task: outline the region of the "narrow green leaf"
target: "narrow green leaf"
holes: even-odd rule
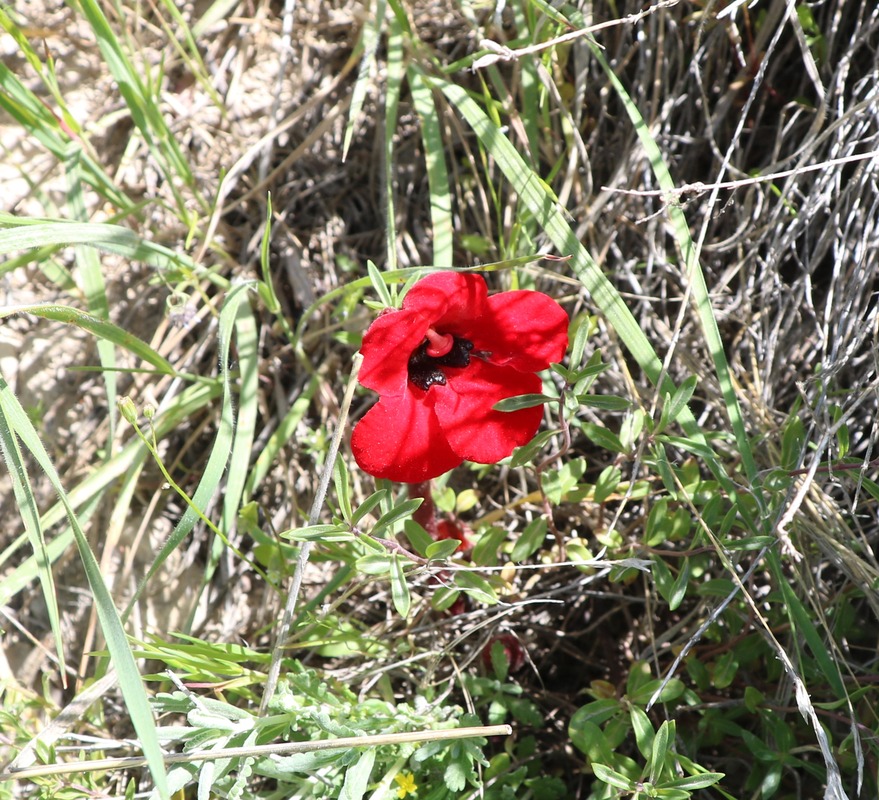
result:
[[[427,550],[435,541],[422,526],[411,518],[404,521],[404,533],[414,551],[422,557],[426,557]]]
[[[442,138],[439,114],[430,89],[423,80],[421,74],[410,66],[408,70],[408,82],[413,105],[420,121],[423,146],[430,198],[430,210],[433,239],[433,252],[432,265],[439,267],[449,267],[453,265],[454,230],[449,179],[445,158],[445,148]]]
[[[392,556],[386,552],[381,553],[373,553],[358,558],[355,565],[357,570],[365,574],[372,575],[383,575],[391,572],[391,564]]]
[[[377,295],[385,307],[394,307],[394,302],[387,285],[383,279],[381,273],[373,261],[367,261],[367,270],[370,282]]]
[[[687,405],[692,397],[699,380],[694,376],[690,376],[683,381],[672,396],[667,402],[668,408],[668,415],[669,421],[673,422],[677,420],[683,410]]]
[[[611,431],[606,428],[595,423],[584,423],[583,427],[583,431],[588,438],[595,444],[604,449],[612,452],[621,453],[625,452],[622,444],[618,437]]]
[[[295,541],[306,541],[329,542],[350,541],[356,538],[354,534],[341,526],[330,524],[317,524],[319,525],[307,526],[282,532],[279,536]]]
[[[520,563],[528,558],[539,550],[546,538],[547,526],[547,520],[543,517],[538,517],[531,521],[525,528],[516,541],[509,558],[515,563]]]
[[[674,742],[674,724],[666,720],[660,726],[654,738],[650,754],[649,765],[649,781],[655,785],[661,780],[670,752],[670,747]]]
[[[498,601],[497,595],[494,589],[486,579],[476,573],[462,570],[455,571],[455,583],[457,588],[472,596],[479,601],[489,605],[495,605]]]
[[[672,587],[668,601],[670,611],[675,611],[680,605],[686,595],[690,574],[690,559],[685,557],[680,571]]]
[[[169,797],[164,763],[156,732],[155,723],[143,684],[116,608],[79,521],[49,457],[25,412],[4,381],[0,377],[0,411],[6,428],[14,431],[48,478],[58,496],[72,529],[84,570],[94,599],[96,611],[112,662],[118,673],[121,692],[160,797],[165,800]]]
[[[707,788],[717,783],[725,777],[725,773],[713,772],[706,772],[697,775],[687,776],[671,780],[663,783],[663,788],[691,790]]]
[[[623,775],[600,763],[592,763],[592,768],[593,772],[598,779],[612,787],[628,792],[636,792],[636,787],[635,783]]]
[[[361,800],[368,788],[376,755],[376,748],[370,747],[363,750],[357,761],[347,769],[342,787],[339,796],[339,800]]]
[[[699,260],[699,254],[691,237],[689,224],[680,206],[671,202],[666,206],[676,241],[684,261],[694,303],[708,348],[712,356],[726,407],[746,473],[750,481],[756,481],[757,469],[734,387],[731,378],[722,338],[714,315],[709,292]],[[651,130],[597,43],[587,39],[586,42],[623,104],[644,149],[662,191],[672,194],[676,187],[659,147],[651,134]],[[684,405],[679,414],[680,421],[689,438],[696,438],[695,419]],[[674,397],[676,393],[663,382],[662,391]]]
[[[107,321],[72,307],[50,304],[25,305],[0,308],[0,319],[15,314],[31,314],[39,317],[77,326],[108,342],[115,344],[147,362],[164,374],[175,375],[175,369],[166,359],[141,340],[126,331]]]
[[[48,550],[27,468],[18,444],[18,435],[13,425],[16,414],[8,415],[6,407],[14,407],[10,399],[4,397],[7,393],[11,396],[12,390],[0,375],[0,450],[9,474],[17,507],[33,552],[43,597],[55,644],[55,649],[62,675],[65,664],[64,648],[54,580],[51,566],[52,558]],[[9,576],[4,575],[4,583]]]
[[[557,399],[541,394],[527,394],[506,398],[496,403],[493,407],[494,410],[504,412],[512,412],[545,404],[546,403],[553,402]]]
[[[239,374],[238,409],[237,418],[233,420],[234,434],[229,461],[229,467],[223,497],[223,531],[230,531],[238,517],[239,510],[249,499],[246,486],[252,459],[258,413],[258,374],[259,362],[257,326],[250,304],[242,301],[237,307],[237,315],[231,324],[235,334]],[[228,365],[229,352],[220,354]],[[229,399],[229,417],[232,415],[232,395]]]
[[[633,705],[630,710],[630,718],[637,746],[641,754],[645,759],[649,759],[653,748],[655,737],[655,733],[649,718],[643,709],[636,705]]]
[[[385,212],[386,268],[394,271],[397,267],[397,218],[395,198],[396,175],[394,153],[394,144],[397,127],[402,82],[405,74],[404,57],[404,44],[400,19],[395,15],[391,15],[388,19],[386,35],[386,53],[384,71],[384,123],[383,127],[384,141],[384,168]]]
[[[602,470],[595,484],[593,495],[595,503],[604,503],[612,494],[618,490],[622,476],[622,472],[618,467],[611,465]]]
[[[569,223],[565,211],[556,202],[546,186],[523,158],[498,126],[462,87],[434,76],[424,79],[440,89],[473,129],[482,144],[493,156],[502,172],[558,250],[569,256],[568,264],[589,292],[594,302],[603,312],[615,329],[623,342],[652,382],[656,383],[662,375],[662,363],[618,291],[610,282],[584,247]],[[681,424],[689,436],[705,442],[694,417],[685,410],[681,416]],[[671,395],[676,391],[672,381],[665,377],[660,388]]]
[[[135,599],[139,596],[152,578],[188,534],[199,519],[204,520],[204,513],[218,490],[230,457],[235,429],[235,421],[229,364],[231,341],[241,305],[247,298],[247,292],[253,288],[253,282],[237,284],[226,297],[220,314],[218,347],[222,389],[222,404],[218,429],[196,489],[191,498],[182,496],[188,507],[157,554],[135,593]],[[255,338],[249,356],[250,383],[248,391],[255,394],[256,368]],[[247,475],[237,475],[232,493],[237,494],[233,519],[237,519],[238,500]],[[250,421],[250,433],[245,432],[243,442],[249,453],[255,422]],[[254,413],[256,400],[254,396],[246,400]],[[219,557],[218,551],[212,550],[212,561]],[[250,334],[255,337],[255,327]]]
[[[447,539],[433,542],[425,549],[425,557],[431,560],[444,560],[452,556],[458,549],[460,543],[455,539]]]
[[[395,609],[400,616],[405,618],[408,617],[411,605],[411,599],[404,569],[404,561],[403,557],[396,553],[391,555],[390,566],[390,575],[392,599]]]
[[[628,410],[632,404],[628,399],[619,396],[609,395],[579,394],[576,398],[582,405],[608,411],[617,411]]]
[[[416,498],[398,503],[395,507],[382,515],[373,527],[371,534],[376,535],[392,526],[399,521],[409,517],[423,502],[423,498]]]
[[[352,519],[353,514],[350,495],[350,483],[347,468],[341,454],[338,454],[336,460],[333,473],[336,496],[343,519],[350,523]]]
[[[43,247],[47,245],[68,245],[85,244],[107,252],[115,253],[133,261],[140,261],[162,270],[181,270],[190,275],[205,279],[224,289],[229,289],[229,280],[208,269],[197,264],[190,258],[155,242],[141,238],[130,229],[116,225],[101,223],[74,223],[55,220],[25,219],[0,211],[0,254]]]
[[[519,467],[532,461],[541,449],[557,432],[555,431],[544,431],[539,433],[527,444],[515,449],[510,462],[511,467]]]
[[[342,161],[346,158],[357,127],[370,86],[377,72],[376,52],[379,46],[386,13],[387,0],[376,0],[375,6],[366,17],[362,27],[358,47],[363,50],[357,77],[351,93],[351,100],[343,144]]]
[[[380,489],[372,494],[354,510],[351,521],[353,525],[357,525],[365,516],[373,511],[388,495],[388,491],[384,489]]]
[[[109,308],[101,265],[97,252],[94,248],[81,245],[75,248],[75,256],[78,269],[78,273],[90,312],[102,320],[109,320]],[[115,371],[116,361],[113,343],[103,338],[99,338],[96,344],[99,357],[103,369],[102,375],[106,391],[109,425],[108,441],[115,441],[117,416],[116,399],[117,375]],[[83,191],[84,177],[80,159],[81,151],[77,146],[72,152],[65,164],[67,176],[67,203],[71,212],[71,217],[82,222],[89,221]]]

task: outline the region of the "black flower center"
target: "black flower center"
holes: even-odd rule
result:
[[[436,357],[428,355],[427,350],[430,343],[427,339],[412,353],[408,361],[408,376],[410,381],[423,390],[427,390],[434,384],[445,385],[446,379],[444,368],[457,368],[469,366],[470,360],[470,352],[473,348],[473,343],[463,338],[454,337],[453,344],[449,352],[442,356]]]

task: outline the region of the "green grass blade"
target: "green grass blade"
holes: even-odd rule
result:
[[[0,375],[0,453],[6,463],[12,483],[16,504],[33,551],[36,569],[40,582],[59,661],[59,671],[62,681],[66,683],[65,660],[55,586],[51,567],[52,559],[48,551],[35,499],[29,478],[26,465],[19,447],[17,434],[5,412],[5,407],[8,399],[4,400],[3,395],[12,395],[12,390]]]
[[[727,412],[746,474],[751,482],[756,479],[757,469],[731,378],[728,364],[698,254],[690,233],[686,218],[681,208],[670,202],[667,209],[676,241],[684,262],[684,267],[692,292],[694,304],[700,321],[707,346],[711,354]],[[590,42],[590,47],[624,105],[647,156],[660,188],[671,196],[676,187],[661,152],[646,123],[622,83],[611,68],[598,46]]]
[[[249,304],[241,303],[238,307],[238,317],[234,324],[236,336],[239,373],[238,411],[232,448],[229,472],[224,493],[223,518],[223,529],[229,531],[234,524],[243,498],[252,456],[258,410],[258,347],[256,322]]]
[[[88,582],[94,598],[96,611],[112,662],[118,674],[120,686],[131,720],[148,763],[153,779],[161,797],[167,799],[166,773],[156,732],[155,722],[138,669],[119,616],[93,553],[52,463],[27,415],[4,381],[0,386],[0,414],[3,418],[3,425],[15,433],[49,479],[69,520]]]
[[[104,280],[98,253],[94,248],[79,244],[75,249],[75,257],[83,292],[90,312],[104,321],[109,319],[109,306],[106,294]],[[100,336],[97,341],[97,349],[103,372],[109,418],[109,440],[114,442],[117,417],[116,399],[117,393],[117,383],[115,350],[112,342]],[[71,217],[82,222],[87,222],[88,218],[82,187],[84,182],[78,150],[71,154],[66,163],[68,183],[67,202],[71,212]]]
[[[307,412],[319,385],[320,379],[313,375],[278,425],[276,429],[266,442],[249,473],[245,489],[245,497],[251,497],[268,473],[281,450],[294,435],[297,428]]]
[[[127,444],[118,454],[92,472],[79,484],[70,491],[67,497],[68,504],[75,510],[83,509],[81,517],[89,513],[87,509],[101,498],[103,493],[113,482],[136,472],[145,457],[146,448],[139,438]],[[219,384],[196,384],[183,390],[173,404],[158,415],[155,422],[156,434],[160,439],[176,428],[182,422],[212,402],[221,392]],[[0,603],[6,603],[29,584],[38,567],[33,556],[23,562],[10,573],[6,573],[0,585]],[[63,554],[72,541],[73,531],[67,528],[47,544],[48,557],[52,563]],[[41,519],[41,525],[44,531],[59,523],[65,516],[65,507],[59,502],[44,513]],[[0,566],[11,558],[26,542],[26,537],[22,536],[9,544],[0,558]]]
[[[69,130],[62,126],[61,120],[0,61],[0,107],[28,133],[29,137],[38,142],[59,160],[63,161],[68,150],[75,142]],[[127,212],[133,208],[133,202],[114,185],[113,181],[91,156],[83,156],[86,180],[101,196],[118,208]],[[5,29],[8,24],[14,28],[14,23],[9,22],[0,9],[0,22]]]
[[[454,229],[452,217],[452,202],[449,185],[449,180],[438,112],[430,89],[425,83],[422,74],[410,67],[408,71],[408,79],[413,105],[420,120],[430,196],[430,209],[433,239],[433,265],[439,267],[449,267],[453,265]]]
[[[377,72],[377,65],[376,54],[380,41],[387,5],[386,0],[375,0],[375,7],[372,13],[367,13],[366,19],[358,46],[363,50],[357,78],[352,93],[348,119],[344,138],[342,160],[346,159],[367,95],[369,87]]]
[[[78,326],[105,341],[116,345],[132,353],[165,374],[171,375],[176,374],[174,367],[162,356],[141,340],[124,330],[111,323],[75,308],[50,304],[44,305],[14,306],[0,309],[0,319],[16,314],[26,314]]]
[[[482,144],[490,153],[523,202],[560,252],[570,257],[568,264],[589,292],[593,300],[606,316],[629,351],[653,383],[661,381],[660,390],[673,396],[676,388],[670,378],[662,375],[662,364],[655,351],[617,290],[603,274],[595,261],[581,243],[568,222],[564,211],[554,201],[549,191],[494,122],[461,87],[436,77],[424,78],[440,89],[473,129]],[[704,442],[704,438],[690,410],[686,408],[681,411],[679,422],[688,435],[700,442]]]
[[[404,47],[401,25],[396,15],[391,15],[388,26],[384,128],[384,178],[386,229],[386,269],[395,270],[397,266],[396,242],[397,238],[395,193],[394,142],[397,126],[401,88],[405,70],[403,52]]]
[[[156,556],[129,604],[129,610],[153,577],[172,552],[177,548],[199,519],[204,519],[204,512],[216,494],[229,461],[235,427],[235,418],[232,395],[229,359],[232,333],[241,303],[246,300],[248,291],[253,288],[254,283],[243,283],[234,287],[225,300],[219,322],[219,357],[221,368],[222,404],[220,423],[199,483],[191,499],[187,498],[187,509]]]
[[[203,278],[226,290],[230,284],[228,280],[197,264],[190,258],[157,243],[143,239],[129,229],[121,226],[101,223],[73,223],[50,220],[26,220],[0,211],[0,254],[53,245],[67,245],[86,244],[101,250],[117,254],[129,260],[143,262],[161,270],[181,270],[189,277]]]
[[[78,8],[89,23],[107,67],[117,85],[134,123],[140,132],[162,170],[175,197],[181,219],[188,220],[190,213],[175,187],[180,180],[193,191],[196,185],[187,160],[183,155],[174,134],[169,127],[158,102],[158,87],[153,85],[149,71],[134,66],[125,51],[96,0],[71,0],[71,4]],[[206,204],[196,191],[196,197],[205,209]]]

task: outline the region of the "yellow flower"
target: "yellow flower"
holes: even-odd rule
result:
[[[411,794],[414,796],[418,788],[416,784],[412,773],[403,773],[401,772],[396,775],[394,779],[399,787],[397,790],[397,797],[401,800]]]

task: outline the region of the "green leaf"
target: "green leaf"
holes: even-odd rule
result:
[[[39,305],[9,306],[0,309],[0,319],[15,314],[29,314],[45,319],[52,320],[79,327],[106,341],[116,345],[150,364],[164,374],[172,375],[177,372],[168,361],[144,342],[126,331],[107,321],[73,307],[51,304],[37,304]]]
[[[333,474],[337,500],[343,518],[350,523],[353,515],[350,496],[350,483],[346,466],[341,454],[338,454],[334,465]]]
[[[580,313],[572,322],[570,327],[574,330],[570,348],[570,363],[574,369],[581,363],[585,352],[586,345],[590,336],[596,329],[595,317]]]
[[[480,602],[490,605],[495,605],[498,601],[497,595],[494,589],[486,579],[479,575],[473,572],[458,569],[455,573],[455,586]]]
[[[358,507],[353,513],[351,521],[351,525],[356,525],[377,506],[382,503],[388,495],[388,491],[384,489],[380,489],[375,492],[362,503]]]
[[[582,429],[585,435],[595,444],[601,448],[616,453],[624,453],[626,452],[619,438],[612,432],[608,429],[595,423],[584,423]]]
[[[660,421],[657,427],[657,433],[664,431],[669,423],[676,421],[686,407],[693,395],[698,382],[696,376],[690,376],[679,386],[671,397],[666,396],[661,415]]]
[[[155,722],[137,666],[110,591],[104,581],[99,564],[93,553],[72,505],[49,456],[25,412],[5,381],[0,376],[0,427],[6,432],[4,439],[7,444],[13,431],[49,479],[68,518],[94,601],[96,612],[112,663],[118,672],[120,689],[131,721],[146,756],[151,774],[161,798],[168,798],[167,775],[157,736]]]
[[[515,449],[510,462],[511,467],[519,467],[531,462],[542,448],[557,432],[555,431],[544,431],[539,433],[527,444]]]
[[[411,605],[411,599],[404,569],[404,563],[410,563],[397,553],[391,554],[390,569],[390,573],[392,600],[395,608],[399,615],[403,617],[408,617]]]
[[[357,559],[355,563],[356,569],[364,574],[373,575],[382,575],[391,572],[391,555],[386,553],[371,553]]]
[[[528,558],[540,549],[546,537],[547,525],[547,520],[543,517],[538,517],[529,523],[516,541],[509,558],[515,563],[520,563]]]
[[[565,210],[560,207],[546,185],[507,137],[496,121],[479,106],[465,88],[435,75],[427,80],[440,89],[472,128],[484,148],[489,152],[528,210],[559,251],[570,256],[568,264],[588,291],[593,302],[600,308],[630,352],[652,382],[658,382],[663,375],[662,362],[620,294],[582,244],[569,222]],[[705,442],[696,422],[687,409],[681,413],[681,426],[692,437]],[[675,389],[671,380],[665,377],[660,388],[671,395]],[[610,78],[623,94],[622,85],[608,66]],[[650,128],[641,120],[641,126],[645,131]],[[592,52],[600,53],[596,46]],[[704,300],[710,302],[706,292]]]
[[[508,536],[508,532],[504,528],[498,527],[492,527],[487,530],[483,531],[474,547],[472,554],[472,562],[478,566],[493,566],[497,565],[501,546]]]
[[[377,751],[375,747],[368,747],[363,750],[357,761],[347,769],[341,791],[339,795],[339,800],[361,800],[368,787]]]
[[[725,773],[713,772],[706,772],[700,774],[682,777],[668,781],[663,783],[663,788],[672,788],[690,790],[708,788],[721,780],[725,777]]]
[[[783,429],[780,466],[786,472],[798,468],[803,454],[806,441],[805,427],[799,416],[792,416],[787,421]]]
[[[724,689],[730,686],[734,680],[738,670],[739,665],[735,651],[731,650],[721,655],[715,663],[712,678],[712,682],[715,687],[719,689]]]
[[[393,307],[394,303],[387,285],[383,279],[381,273],[373,261],[369,260],[367,263],[367,270],[370,282],[381,302],[386,307]]]
[[[411,518],[404,521],[404,532],[410,544],[417,554],[426,558],[427,549],[435,543],[433,539],[424,528],[417,522]]]
[[[279,536],[295,541],[318,541],[331,542],[350,541],[355,538],[354,534],[345,527],[339,525],[327,524],[318,524],[311,526],[307,526],[282,532]]]
[[[562,502],[565,495],[579,486],[579,481],[585,473],[588,464],[584,458],[573,458],[563,464],[559,470],[549,469],[544,472],[542,478],[542,488],[550,502],[556,505]]]
[[[654,738],[650,753],[649,768],[649,781],[656,785],[660,780],[670,753],[670,746],[674,744],[675,732],[674,722],[666,720],[660,726]]]
[[[595,484],[593,498],[595,503],[604,503],[613,493],[617,491],[622,475],[621,471],[618,467],[611,465],[602,470]]]
[[[411,517],[411,515],[423,502],[423,498],[414,498],[416,499],[406,500],[401,502],[380,517],[373,527],[371,533],[376,536],[382,531],[394,525],[401,520]]]
[[[428,559],[433,560],[444,560],[452,556],[458,550],[460,543],[457,539],[446,539],[433,542],[427,549],[425,554]]]
[[[625,398],[613,395],[579,394],[576,398],[582,405],[593,408],[609,411],[619,411],[628,410],[632,405],[631,401]]]
[[[593,763],[592,768],[593,772],[598,779],[607,784],[617,789],[628,792],[636,792],[636,784],[625,776],[600,763]]]
[[[537,406],[556,401],[556,399],[542,394],[525,394],[503,399],[493,406],[493,410],[504,412],[513,412]]]
[[[421,74],[410,66],[408,72],[408,83],[413,105],[419,118],[430,199],[433,253],[432,266],[449,267],[453,265],[454,247],[454,223],[452,213],[452,202],[445,156],[446,149],[442,139],[441,120],[430,87],[425,83]]]
[[[674,611],[679,607],[686,594],[690,573],[690,560],[688,556],[683,561],[681,569],[671,589],[670,595],[668,599],[669,606],[669,610]]]
[[[610,761],[614,758],[613,750],[601,729],[594,722],[578,717],[579,711],[572,717],[568,730],[568,734],[573,745],[587,756],[592,762],[601,761]]]
[[[460,759],[455,759],[448,764],[444,772],[443,777],[444,783],[448,790],[454,793],[460,793],[465,789],[468,775],[473,771],[467,762]]]
[[[637,706],[633,705],[630,710],[630,719],[636,742],[639,751],[645,759],[649,759],[652,751],[655,737],[655,733],[651,723],[645,711]]]

